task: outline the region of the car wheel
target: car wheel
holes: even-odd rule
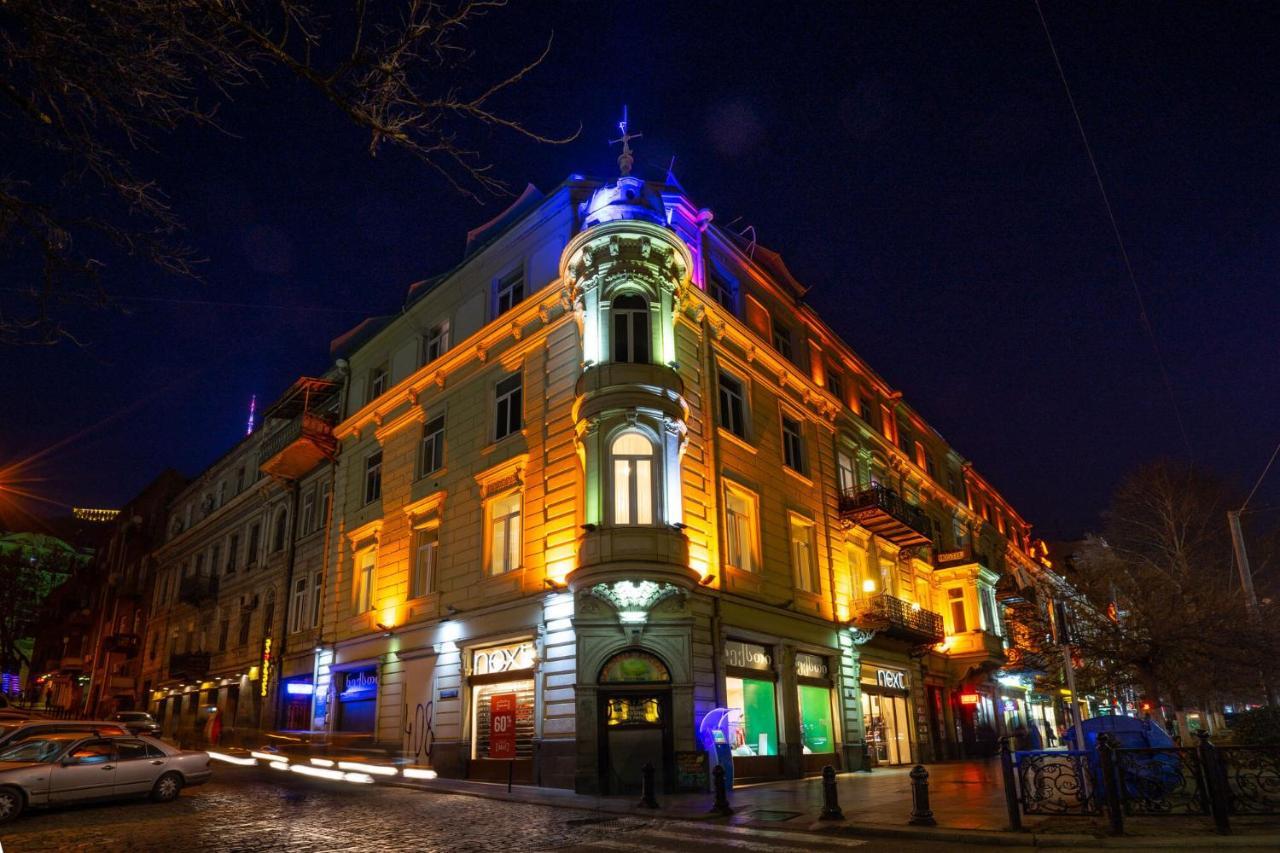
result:
[[[179,796],[182,786],[182,781],[179,774],[171,772],[163,774],[154,784],[151,794],[151,800],[158,802],[171,802]]]
[[[18,790],[11,788],[0,788],[0,824],[16,819],[24,809],[24,798]]]

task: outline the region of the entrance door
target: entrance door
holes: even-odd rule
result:
[[[601,755],[603,789],[605,794],[637,794],[641,792],[643,767],[647,762],[654,765],[657,784],[667,791],[670,747],[669,712],[669,691],[607,694],[600,695],[602,744]]]
[[[863,691],[862,696],[863,714],[870,754],[877,764],[902,764],[911,762],[908,703],[904,698]]]

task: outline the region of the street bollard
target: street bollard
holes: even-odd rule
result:
[[[1009,737],[1004,737],[999,740],[1003,782],[1007,810],[1011,830],[1019,832],[1022,828],[1020,804],[1016,785],[1012,754]]]
[[[711,812],[725,816],[733,814],[733,810],[730,805],[727,796],[725,772],[722,766],[716,765],[713,770],[713,784],[715,799]]]
[[[1210,742],[1208,731],[1199,730],[1195,733],[1199,739],[1198,755],[1207,785],[1207,796],[1209,809],[1214,819],[1217,831],[1222,834],[1230,834],[1229,812],[1230,806],[1228,798],[1229,785],[1218,748]]]
[[[909,773],[912,785],[912,797],[913,805],[909,823],[912,825],[931,826],[937,825],[929,804],[928,782],[929,772],[921,765],[916,765]]]
[[[864,736],[861,749],[862,753],[862,759],[860,772],[872,773],[872,763],[869,744]]]
[[[1124,817],[1121,798],[1121,775],[1116,756],[1116,743],[1112,735],[1104,732],[1098,735],[1097,744],[1103,787],[1103,793],[1109,818],[1111,834],[1121,836],[1124,832]]]
[[[825,765],[822,771],[823,807],[819,820],[843,820],[844,816],[839,804],[836,779],[836,771],[832,765]]]
[[[646,762],[642,768],[642,796],[639,805],[641,807],[655,809],[659,807],[655,794],[655,778],[656,772],[653,764]]]

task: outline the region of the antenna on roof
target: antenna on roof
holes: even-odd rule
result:
[[[622,152],[618,158],[618,162],[621,175],[625,177],[629,175],[634,161],[634,157],[629,145],[630,140],[642,137],[643,134],[629,134],[628,129],[629,124],[626,104],[624,105],[623,118],[618,124],[621,135],[619,139],[611,140],[610,144],[622,143],[623,147]]]
[[[748,230],[751,236],[746,252],[750,258],[754,259],[754,251],[757,245],[757,237],[754,225],[747,225],[739,232],[739,236],[746,237]]]
[[[665,183],[670,186],[674,186],[683,190],[683,188],[674,172],[674,167],[676,160],[676,156],[672,154],[667,170]]]
[[[256,404],[256,394],[251,396],[248,420],[247,424],[246,435],[252,434],[255,426]]]

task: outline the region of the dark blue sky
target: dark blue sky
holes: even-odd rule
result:
[[[552,55],[503,105],[549,133],[585,127],[575,143],[547,148],[495,132],[485,143],[501,174],[517,192],[527,181],[547,190],[572,171],[611,175],[616,154],[606,144],[623,103],[630,104],[639,166],[659,177],[672,154],[685,189],[723,223],[741,216],[811,289],[809,302],[1046,535],[1065,537],[1093,527],[1117,478],[1151,456],[1181,453],[1181,438],[1033,4],[620,3],[530,3],[495,14],[476,34],[479,46],[506,72],[537,53],[547,32],[556,32]],[[435,174],[389,149],[371,160],[365,139],[310,91],[283,79],[239,92],[222,117],[238,138],[191,132],[157,140],[159,152],[139,162],[166,186],[196,248],[209,257],[205,283],[194,284],[121,263],[107,271],[110,288],[124,296],[284,306],[276,309],[128,301],[131,313],[75,317],[90,346],[1,352],[13,408],[0,419],[0,461],[86,431],[36,467],[42,493],[70,505],[119,505],[168,463],[194,474],[242,434],[250,393],[269,399],[297,375],[324,368],[329,339],[367,315],[396,309],[408,284],[458,262],[466,231],[496,214],[501,202],[480,207],[450,192]],[[1045,3],[1045,10],[1115,207],[1187,427],[1194,458],[1239,484],[1252,483],[1280,434],[1280,363],[1276,331],[1280,310],[1280,66],[1268,51],[1280,42],[1280,26],[1269,4]],[[1280,475],[1261,490],[1255,505],[1280,504]]]

